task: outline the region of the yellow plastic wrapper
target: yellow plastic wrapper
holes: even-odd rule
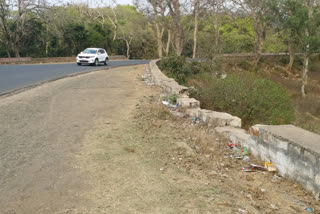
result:
[[[271,162],[265,162],[265,166],[264,167],[269,171],[277,171],[277,170],[273,163]]]

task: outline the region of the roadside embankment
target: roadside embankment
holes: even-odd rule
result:
[[[320,135],[313,133],[292,125],[268,126],[270,125],[255,125],[251,127],[249,133],[245,130],[241,128],[241,119],[227,113],[217,112],[200,108],[200,102],[192,98],[188,98],[188,90],[185,86],[180,86],[174,80],[167,77],[160,71],[156,64],[157,60],[152,60],[149,65],[152,81],[158,86],[168,95],[178,94],[177,104],[184,109],[183,111],[190,117],[207,125],[219,133],[224,135],[233,143],[237,146],[246,146],[253,155],[267,162],[273,162],[279,173],[279,174],[303,185],[309,191],[316,195],[320,194]]]

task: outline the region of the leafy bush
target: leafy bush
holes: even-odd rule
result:
[[[287,65],[289,62],[289,57],[281,57],[280,59],[280,63],[283,65]]]
[[[207,70],[206,65],[202,63],[196,61],[188,62],[187,63],[184,57],[172,56],[171,57],[167,57],[162,59],[158,64],[159,68],[169,77],[175,79],[178,83],[182,85],[186,84],[187,78],[194,74],[197,74],[204,70]]]
[[[177,103],[178,95],[177,94],[173,94],[168,97],[168,102],[172,104],[176,104]]]
[[[219,111],[224,111],[241,118],[245,127],[255,124],[261,123],[266,124],[283,124],[290,123],[294,118],[294,112],[289,95],[281,86],[270,80],[261,77],[256,74],[248,72],[244,72],[242,73],[234,73],[229,75],[224,79],[218,79],[208,74],[203,73],[197,76],[198,85],[196,86],[196,90],[191,91],[191,95],[200,101],[203,108],[212,109]]]
[[[248,60],[241,60],[238,64],[239,67],[247,71],[251,69],[252,65],[251,64]]]

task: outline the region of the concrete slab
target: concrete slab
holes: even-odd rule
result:
[[[260,130],[261,129],[265,131],[274,135],[276,135],[281,138],[288,140],[289,142],[297,144],[303,147],[315,152],[320,153],[320,135],[314,133],[295,126],[293,125],[255,125],[258,126]]]

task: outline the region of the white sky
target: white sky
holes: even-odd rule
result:
[[[132,0],[117,0],[117,3],[120,4],[131,4],[132,6]]]
[[[133,5],[132,0],[62,0],[62,2],[67,3],[67,2],[74,3],[79,3],[81,2],[89,4],[90,6],[97,7],[98,5],[102,6],[103,5],[114,5],[113,2],[115,1],[117,4],[126,5],[128,4]]]

